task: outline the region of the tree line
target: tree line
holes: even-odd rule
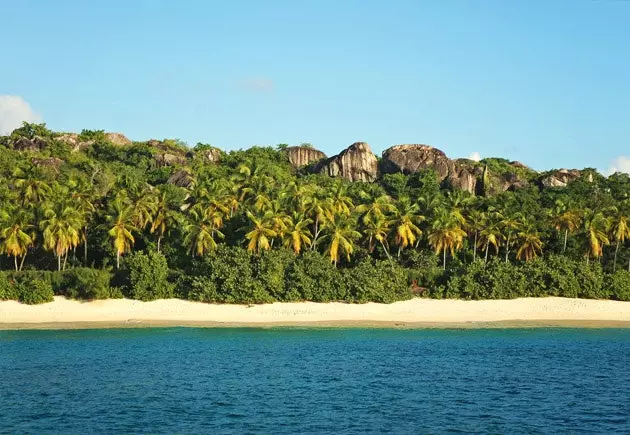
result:
[[[63,271],[84,268],[112,271],[113,281],[128,289],[131,272],[126,260],[133,252],[153,253],[163,259],[169,274],[163,278],[172,283],[213,260],[221,249],[243,250],[255,264],[269,252],[291,252],[296,259],[307,255],[324,257],[334,269],[351,270],[367,263],[382,264],[405,275],[408,289],[446,288],[449,281],[465,274],[472,264],[482,267],[499,262],[522,268],[530,262],[561,256],[586,269],[599,266],[604,273],[630,272],[629,177],[619,173],[606,178],[589,169],[565,188],[541,188],[536,186],[486,197],[441,187],[434,172],[429,170],[410,175],[396,174],[383,175],[376,183],[356,183],[301,172],[290,166],[283,147],[260,147],[223,153],[218,164],[206,161],[202,153],[209,147],[200,143],[183,164],[163,165],[156,163],[156,148],[147,142],[121,146],[110,143],[101,131],[84,131],[79,137],[90,144],[77,152],[42,125],[27,124],[0,140],[0,250],[5,256],[1,266],[17,275],[32,271]],[[39,150],[17,150],[15,144],[21,138],[39,138],[47,144]],[[172,152],[191,153],[180,143],[171,143]],[[206,277],[215,271],[207,269]]]

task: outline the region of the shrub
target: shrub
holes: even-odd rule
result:
[[[297,300],[294,296],[287,293],[285,275],[286,269],[290,267],[295,258],[294,252],[284,249],[264,252],[256,262],[256,279],[267,293],[276,300],[284,301]]]
[[[328,302],[336,300],[346,300],[347,296],[347,291],[345,283],[338,269],[328,259],[318,252],[308,251],[299,256],[289,267],[286,272],[286,284],[287,300],[306,300],[318,302]]]
[[[600,264],[595,262],[588,264],[581,262],[575,270],[576,278],[578,282],[577,292],[577,296],[581,298],[601,299],[605,299],[610,296],[604,287],[604,277],[602,268]]]
[[[363,303],[368,302],[391,303],[398,300],[411,299],[411,294],[408,281],[407,271],[399,265],[385,261],[372,262],[368,258],[354,267],[343,270],[344,279],[348,294],[351,301]]]
[[[129,273],[128,293],[132,298],[144,301],[149,301],[159,299],[164,299],[173,297],[174,285],[168,281],[169,270],[166,258],[162,254],[152,251],[145,253],[141,251],[132,254],[127,257],[125,263]]]
[[[448,282],[446,292],[446,296],[450,298],[477,299],[508,299],[526,296],[526,280],[525,276],[518,266],[511,263],[506,263],[496,258],[486,263],[480,260],[467,265],[460,273],[453,276]]]
[[[12,281],[9,278],[6,273],[0,273],[0,300],[18,300],[18,295],[16,287]]]
[[[216,284],[210,278],[198,276],[186,281],[188,286],[189,286],[186,298],[190,300],[208,303],[216,303],[221,301]]]
[[[36,279],[29,282],[21,282],[17,284],[18,299],[20,302],[31,305],[52,302],[54,299],[54,294],[52,286],[49,282],[40,279]]]
[[[630,272],[625,270],[619,270],[614,273],[606,275],[604,282],[605,291],[611,297],[617,300],[624,301],[630,301]]]
[[[87,268],[77,268],[59,272],[60,280],[59,287],[55,294],[60,294],[73,299],[91,300],[100,299],[106,299],[112,297],[110,286],[111,273],[106,270]]]

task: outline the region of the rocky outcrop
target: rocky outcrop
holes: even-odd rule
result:
[[[295,146],[293,147],[289,147],[285,149],[288,158],[291,165],[296,169],[298,169],[320,161],[321,160],[326,159],[327,156],[322,152],[316,149],[310,147],[300,146]]]
[[[72,151],[75,152],[82,150],[88,147],[95,142],[92,140],[81,140],[78,133],[64,133],[57,136],[56,140],[63,142],[72,147]],[[115,145],[120,146],[129,146],[133,142],[123,135],[119,133],[104,133],[105,139]]]
[[[320,173],[324,173],[332,177],[342,177],[352,181],[357,181],[370,182],[376,180],[378,173],[378,162],[376,157],[372,152],[369,144],[362,142],[356,142],[339,154],[322,161],[315,166],[314,171]]]
[[[47,158],[33,158],[32,161],[33,165],[37,166],[48,167],[53,169],[58,172],[60,166],[65,162],[61,159],[54,157],[49,157]]]
[[[477,185],[484,169],[466,159],[450,160],[444,152],[428,145],[420,144],[395,145],[384,151],[381,164],[383,172],[388,173],[401,172],[405,174],[411,174],[422,170],[431,169],[435,171],[440,182],[455,188],[462,189],[474,194],[477,190]]]
[[[547,188],[560,187],[565,187],[571,182],[581,177],[582,171],[575,169],[559,169],[561,170],[554,171],[544,176],[540,181],[543,187]],[[592,182],[592,174],[589,174],[589,182]]]
[[[208,148],[210,149],[205,149],[201,151],[197,152],[197,154],[201,156],[205,162],[210,163],[219,163],[221,159],[221,150],[217,148]]]
[[[34,152],[39,151],[45,148],[48,144],[46,139],[37,136],[32,139],[21,137],[13,142],[13,148],[18,151],[29,151]]]
[[[175,172],[170,176],[166,183],[181,187],[188,188],[193,185],[195,180],[192,174],[187,170],[183,169]]]

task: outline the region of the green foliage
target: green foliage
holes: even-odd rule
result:
[[[49,281],[38,279],[26,281],[17,283],[17,288],[18,300],[22,303],[30,305],[41,304],[54,301],[54,294],[52,286]]]
[[[58,273],[61,279],[56,286],[58,289],[55,294],[60,294],[72,299],[88,300],[105,299],[112,298],[118,295],[116,291],[112,292],[110,287],[111,273],[107,270],[87,268],[77,268],[64,271]]]
[[[340,272],[328,259],[321,254],[317,252],[308,251],[296,259],[288,268],[286,274],[286,300],[306,300],[318,302],[325,302],[347,300],[348,294],[345,281]]]
[[[451,298],[474,299],[509,299],[526,296],[526,280],[525,276],[520,268],[510,263],[503,262],[497,259],[494,259],[486,264],[481,261],[476,261],[465,267],[461,274],[454,275],[448,283],[446,291],[447,297]]]
[[[152,251],[145,253],[141,251],[130,254],[125,260],[125,264],[129,272],[128,294],[134,299],[145,301],[172,298],[174,294],[174,285],[168,281],[169,271],[167,261],[163,254]]]
[[[365,259],[356,266],[352,268],[344,269],[342,273],[346,286],[350,301],[361,303],[369,302],[386,303],[391,303],[396,301],[410,299],[412,295],[409,289],[407,272],[403,267],[387,261],[378,261],[374,262],[369,259]]]
[[[0,300],[18,300],[18,295],[17,290],[15,284],[9,277],[7,273],[0,273]]]
[[[630,271],[619,270],[614,273],[606,275],[604,285],[606,294],[617,300],[624,301],[630,301]]]

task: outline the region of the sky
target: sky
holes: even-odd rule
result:
[[[425,143],[443,150],[450,157],[501,157],[520,161],[536,169],[596,167],[604,173],[613,170],[630,171],[630,0],[243,0],[219,1],[97,0],[0,0],[0,53],[0,132],[11,130],[22,121],[45,122],[52,130],[80,132],[83,128],[120,132],[134,140],[178,138],[192,146],[201,141],[227,150],[263,145],[310,143],[332,156],[356,141],[367,141],[377,155],[393,144]]]

